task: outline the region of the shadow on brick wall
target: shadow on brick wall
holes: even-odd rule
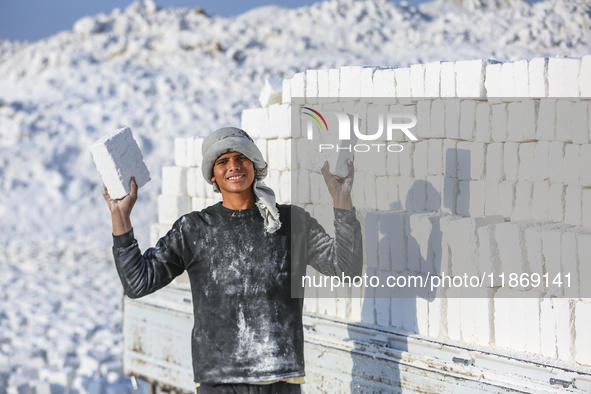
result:
[[[375,346],[386,346],[394,348],[398,351],[408,352],[408,335],[418,335],[438,338],[447,336],[447,300],[435,291],[431,292],[428,287],[412,286],[404,288],[392,288],[387,285],[388,278],[396,277],[396,283],[412,283],[411,278],[419,276],[423,278],[440,275],[442,269],[447,269],[451,252],[444,243],[441,222],[442,217],[459,212],[469,213],[470,194],[469,185],[471,166],[470,151],[461,149],[447,149],[445,157],[445,174],[440,189],[424,179],[414,180],[411,189],[407,191],[404,203],[405,211],[397,210],[402,201],[390,201],[390,211],[383,211],[367,214],[377,216],[369,221],[375,225],[365,228],[366,245],[366,260],[377,258],[377,262],[367,261],[367,275],[379,277],[380,287],[366,287],[362,307],[362,322],[383,327],[386,333],[393,333],[382,338],[386,343],[376,341]],[[404,377],[404,370],[412,371],[397,362],[393,362],[384,357],[367,357],[372,350],[357,347],[352,353],[352,379],[350,388],[352,393],[397,393],[412,381]],[[437,390],[438,382],[426,379],[423,388],[427,393],[430,389]],[[427,210],[432,204],[426,203],[435,199],[440,202],[438,210]],[[367,249],[377,245],[377,252],[371,253]],[[355,338],[355,333],[351,331],[350,336]],[[467,181],[461,184],[459,179]]]

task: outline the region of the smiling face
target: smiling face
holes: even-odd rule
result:
[[[218,157],[214,163],[211,181],[217,183],[224,200],[228,194],[238,195],[242,194],[249,198],[253,195],[252,186],[255,176],[255,172],[254,163],[244,155],[238,152],[228,152]]]

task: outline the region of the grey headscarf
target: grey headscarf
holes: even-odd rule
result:
[[[211,180],[213,167],[216,159],[221,155],[228,152],[240,152],[253,162],[256,171],[253,185],[253,189],[255,196],[256,204],[264,220],[264,224],[267,232],[272,233],[278,230],[281,226],[278,210],[276,206],[276,201],[275,194],[272,189],[264,184],[263,180],[267,174],[268,166],[257,146],[249,135],[244,131],[240,129],[232,127],[225,127],[215,131],[204,140],[202,148],[202,172],[205,179],[208,183],[213,185],[214,191],[219,192],[218,185]]]

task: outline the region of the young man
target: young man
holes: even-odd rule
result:
[[[297,285],[308,264],[326,275],[360,275],[362,270],[362,246],[360,225],[356,217],[350,195],[354,172],[353,163],[349,163],[349,175],[344,179],[330,175],[327,162],[321,171],[334,201],[335,227],[336,236],[333,240],[309,214],[299,207],[276,204],[273,191],[261,182],[267,172],[267,164],[251,138],[242,130],[229,127],[217,130],[204,141],[202,170],[205,178],[222,195],[223,201],[198,212],[193,212],[180,218],[168,233],[142,255],[133,235],[130,214],[137,197],[137,186],[132,178],[131,194],[116,202],[103,190],[112,215],[115,263],[127,296],[135,298],[151,293],[165,286],[186,269],[190,279],[195,320],[192,335],[193,370],[198,393],[299,393],[304,374],[302,312],[303,298],[292,298],[292,284]]]

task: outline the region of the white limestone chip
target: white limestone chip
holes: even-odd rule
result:
[[[109,193],[113,199],[119,199],[130,193],[130,179],[134,177],[139,188],[143,187],[151,178],[148,169],[143,160],[142,154],[132,134],[130,128],[126,127],[117,130],[105,136],[93,144],[90,149],[96,166]]]
[[[260,102],[262,107],[266,107],[272,104],[279,103],[282,101],[283,82],[283,78],[267,78],[264,86],[259,97]]]

